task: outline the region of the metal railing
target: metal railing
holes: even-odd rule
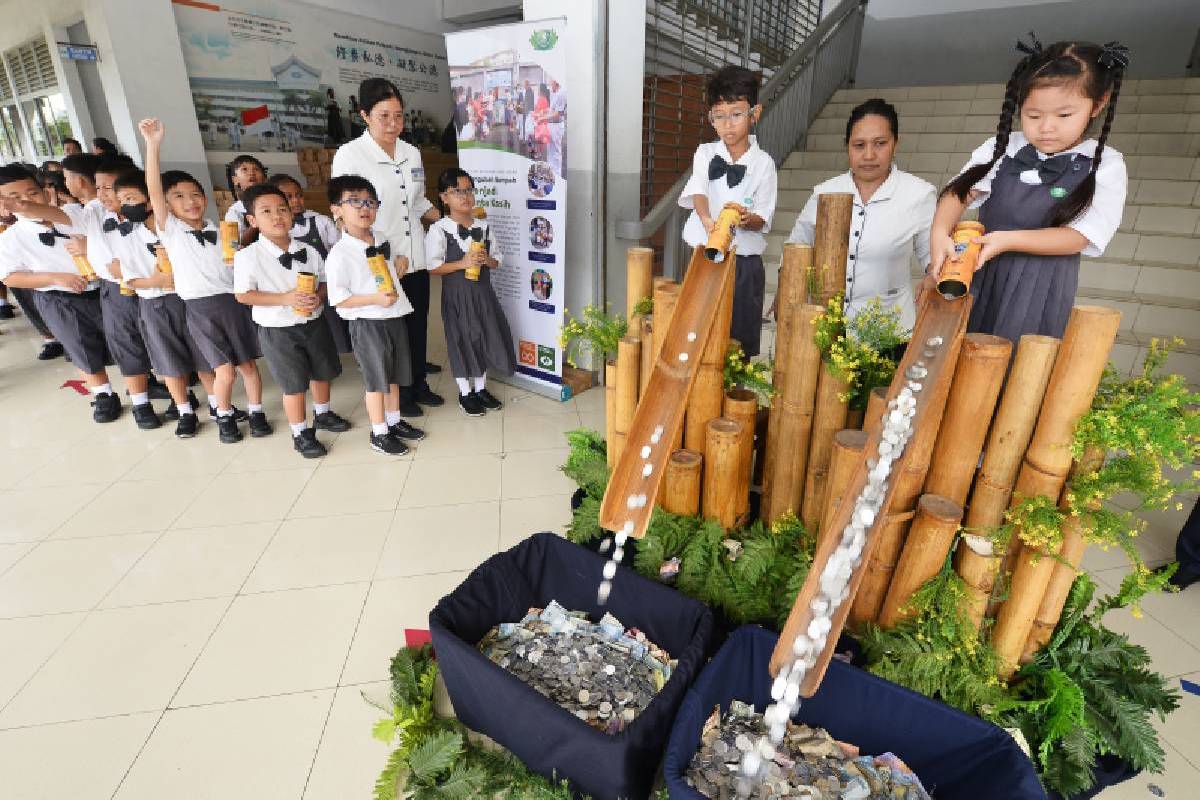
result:
[[[811,33],[794,53],[770,72],[770,76],[759,93],[763,111],[755,132],[759,146],[772,156],[779,166],[802,143],[812,122],[837,89],[853,82],[867,0],[842,0]],[[617,239],[640,242],[649,240],[662,231],[664,276],[678,277],[681,268],[682,230],[688,211],[678,205],[678,196],[690,174],[690,154],[687,166],[676,173],[680,175],[639,221],[618,220],[615,227]],[[750,68],[765,66],[749,62]]]

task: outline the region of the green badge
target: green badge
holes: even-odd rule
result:
[[[1066,196],[1068,192],[1065,188],[1061,187],[1052,187],[1050,190],[1050,194],[1053,198],[1060,199]]]
[[[556,354],[555,348],[538,344],[537,351],[538,366],[542,369],[551,371],[555,368]]]

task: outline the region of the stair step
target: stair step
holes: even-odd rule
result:
[[[875,97],[881,97],[891,102],[907,100],[933,100],[1000,99],[1004,94],[1004,83],[972,85],[930,86],[840,89],[832,98],[833,102],[856,104]],[[1126,80],[1122,83],[1121,100],[1146,95],[1154,96],[1169,95],[1200,95],[1200,78],[1177,78],[1168,79]]]

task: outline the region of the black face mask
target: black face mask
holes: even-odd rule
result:
[[[126,219],[135,223],[140,223],[146,221],[151,214],[147,204],[139,204],[133,205],[128,204],[120,206],[120,214]]]

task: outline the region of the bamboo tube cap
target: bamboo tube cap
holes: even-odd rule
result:
[[[962,507],[948,498],[939,495],[926,493],[920,497],[917,504],[917,516],[925,515],[939,522],[949,524],[957,524],[962,517]]]
[[[834,436],[834,446],[843,450],[861,452],[865,447],[869,435],[863,430],[845,429],[837,432]]]

